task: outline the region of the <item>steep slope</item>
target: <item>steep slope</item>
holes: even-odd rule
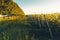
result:
[[[14,2],[12,1],[14,0],[0,0],[0,14],[7,15],[18,15],[22,16],[20,15],[24,16],[25,15],[21,8]]]

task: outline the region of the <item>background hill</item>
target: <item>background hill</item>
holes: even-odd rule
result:
[[[15,15],[24,16],[25,15],[21,8],[14,2],[12,1],[14,0],[0,0],[0,14],[5,15]]]
[[[5,16],[2,18],[0,18],[0,20],[6,19],[5,20],[9,19],[9,18],[13,20],[13,19],[17,19],[16,18],[21,20],[24,19],[25,19],[25,15],[22,9],[14,2],[12,1],[14,0],[0,0],[0,15],[8,15],[5,17]]]

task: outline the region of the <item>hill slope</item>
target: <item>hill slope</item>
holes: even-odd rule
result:
[[[13,20],[15,18],[16,20],[16,18],[21,20],[22,18],[24,20],[25,19],[25,15],[22,9],[14,2],[12,1],[14,0],[0,0],[0,15],[8,15],[7,17],[10,17],[8,18],[7,18],[4,16],[6,18],[5,19],[9,19],[10,18],[11,19]],[[0,18],[0,19],[4,20],[4,19],[4,18]],[[18,16],[18,17],[17,18],[17,16]]]
[[[25,15],[21,8],[14,2],[12,1],[14,0],[0,0],[0,14],[5,14],[3,15],[9,14],[9,15],[13,14],[20,15]]]

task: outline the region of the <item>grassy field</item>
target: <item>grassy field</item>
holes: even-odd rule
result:
[[[60,14],[44,14],[46,15],[43,14],[39,15],[26,15],[25,21],[24,19],[21,18],[23,17],[18,16],[20,17],[16,16],[14,16],[7,18],[9,17],[0,18],[0,40],[60,40]]]

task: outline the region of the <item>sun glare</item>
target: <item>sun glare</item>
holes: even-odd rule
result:
[[[38,7],[31,7],[27,8],[29,7],[23,9],[26,15],[31,14],[39,14],[43,13],[44,14],[48,13],[52,14],[50,13],[60,12],[60,7],[59,9],[60,6],[56,6],[52,5],[54,6],[46,6],[40,7],[42,6]]]
[[[60,4],[60,0],[35,0],[34,2],[33,0],[30,1],[30,0],[27,0],[25,1],[25,0],[22,1],[22,0],[21,1],[19,0],[17,1],[15,0],[15,2],[17,2],[19,6],[22,8],[26,15],[28,15],[28,14],[40,14],[43,13],[43,14],[46,14],[46,13],[55,13],[55,12],[60,12],[60,5],[59,5]],[[20,1],[20,2],[19,2]]]

